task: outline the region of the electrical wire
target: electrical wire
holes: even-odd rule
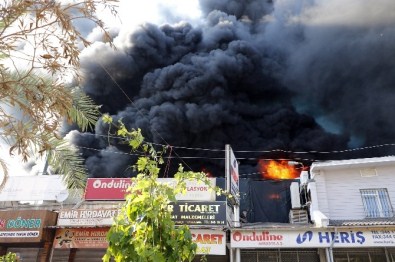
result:
[[[337,154],[344,153],[353,152],[372,149],[386,147],[395,147],[395,143],[387,143],[383,144],[361,147],[341,150],[323,151],[312,150],[310,151],[295,151],[279,149],[267,150],[233,150],[234,153],[238,153],[242,154],[247,153],[274,153],[278,152],[290,154]],[[171,147],[173,148],[187,150],[203,151],[216,152],[225,152],[225,149],[208,148],[192,147],[178,146],[172,145]],[[103,137],[108,138],[108,137],[116,139],[124,139],[123,137],[112,135],[104,135],[89,133],[84,133],[84,135],[100,136]],[[154,145],[161,146],[171,146],[168,144],[164,144],[149,142]]]
[[[238,160],[252,160],[273,161],[308,161],[313,162],[318,160],[307,158],[273,158],[253,157],[237,157]],[[81,149],[96,151],[100,152],[102,151],[117,154],[133,156],[143,156],[143,154],[134,153],[130,153],[119,151],[115,151],[108,149],[102,149],[80,146],[72,145],[75,147]],[[166,159],[197,159],[216,160],[223,160],[226,158],[224,157],[214,157],[192,156],[173,156],[169,155],[171,156],[164,156],[161,158]],[[174,152],[174,150],[171,151]]]

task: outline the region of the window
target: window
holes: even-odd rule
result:
[[[371,218],[393,217],[393,211],[392,206],[390,202],[387,189],[382,188],[380,189],[362,189],[360,190],[365,211],[366,217]]]

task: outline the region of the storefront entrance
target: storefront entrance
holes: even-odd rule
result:
[[[333,251],[334,261],[337,262],[383,262],[388,261],[395,262],[395,249],[375,248],[365,248],[363,249],[334,249]],[[388,260],[386,259],[388,255]]]
[[[71,261],[76,262],[93,262],[102,261],[102,258],[106,252],[106,249],[81,249],[73,248],[71,249],[54,249],[51,261],[56,262],[67,262]]]
[[[241,261],[246,262],[303,262],[307,261],[312,262],[320,262],[319,257],[317,249],[279,249],[277,250],[270,249],[266,250],[241,250]]]

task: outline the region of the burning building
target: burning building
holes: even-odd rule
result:
[[[199,0],[203,18],[198,22],[179,21],[160,25],[146,23],[130,31],[127,24],[113,34],[117,51],[98,41],[82,52],[81,63],[84,73],[83,89],[101,106],[102,112],[111,114],[114,119],[122,119],[128,128],[141,128],[148,141],[172,146],[172,159],[177,159],[196,171],[204,169],[217,177],[223,175],[223,149],[225,144],[231,144],[240,160],[241,174],[260,173],[259,159],[275,158],[317,160],[387,155],[392,152],[394,123],[391,117],[395,98],[391,88],[395,84],[394,63],[395,52],[393,45],[395,34],[393,26],[395,18],[392,12],[395,4],[389,0],[381,0],[372,7],[367,1],[352,1],[345,4],[337,0],[328,2],[316,1],[305,2],[252,0],[248,1],[217,1]],[[74,144],[80,148],[91,177],[116,177],[132,175],[127,167],[133,162],[133,156],[125,154],[129,149],[117,143],[118,139],[112,137],[110,146],[106,137],[108,128],[101,121],[91,133],[70,132],[69,136]],[[356,146],[367,146],[366,150],[346,150]],[[379,147],[368,146],[385,144]]]

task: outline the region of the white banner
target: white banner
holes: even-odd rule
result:
[[[57,225],[60,226],[107,226],[112,225],[114,217],[118,216],[118,209],[107,209],[103,208],[101,209],[82,209],[74,210],[70,209],[64,210],[60,210],[58,216]]]
[[[252,231],[242,230],[236,230],[231,233],[231,248],[323,248],[331,246],[332,242],[334,248],[339,247],[380,247],[387,246],[391,247],[395,246],[395,228],[389,230],[387,229],[380,230],[354,229],[325,230],[309,229],[301,231],[277,230],[264,229]]]
[[[197,253],[195,254],[202,255],[204,254],[209,255],[226,255],[226,234],[224,231],[220,230],[197,229],[189,229],[191,230],[193,242],[197,244]]]
[[[0,237],[3,238],[32,238],[30,237],[36,238],[38,237],[40,232],[38,231],[1,231],[0,233]]]
[[[211,185],[206,185],[206,184],[200,181],[194,180],[187,180],[186,183],[186,190],[185,194],[180,194],[176,195],[176,199],[179,200],[187,200],[210,201],[215,201],[216,197],[215,191],[213,190],[216,185],[216,179],[214,178],[209,178],[210,184]],[[162,183],[174,184],[176,180],[172,178],[158,178],[158,181]]]
[[[46,175],[44,176],[12,176],[8,177],[3,189],[0,192],[0,201],[36,201],[45,200],[49,201],[54,200],[64,200],[68,195],[66,187],[64,184],[60,175]]]

